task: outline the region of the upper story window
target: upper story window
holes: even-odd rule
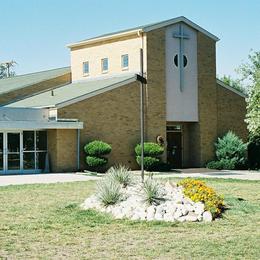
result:
[[[101,65],[102,73],[104,73],[108,71],[108,58],[103,58],[101,61]]]
[[[121,68],[124,69],[128,69],[129,63],[129,59],[128,54],[124,54],[126,55],[122,55],[121,58]]]
[[[84,62],[83,63],[83,75],[88,75],[89,73],[89,63],[90,62],[86,61]]]

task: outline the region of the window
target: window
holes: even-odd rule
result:
[[[128,54],[124,54],[126,55],[122,55],[121,58],[121,68],[124,69],[128,69],[129,63],[129,61]]]
[[[183,55],[183,67],[186,67],[188,62],[186,55]],[[177,53],[174,57],[174,63],[177,68],[178,66],[178,57]]]
[[[103,58],[101,61],[101,65],[102,73],[104,73],[108,71],[108,58]]]
[[[89,73],[89,62],[87,61],[85,62],[83,62],[83,75],[88,75]]]
[[[26,170],[42,170],[45,168],[45,164],[47,152],[47,132],[45,131],[24,131],[23,134],[23,169]]]

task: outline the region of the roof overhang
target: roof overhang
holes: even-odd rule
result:
[[[61,122],[57,121],[51,122],[52,121],[47,122],[35,121],[0,121],[0,129],[3,130],[16,130],[20,129],[25,130],[29,130],[58,129],[83,129],[83,122]]]
[[[139,28],[121,32],[100,36],[82,41],[65,45],[69,48],[80,47],[80,46],[89,45],[95,43],[99,43],[97,42],[112,40],[118,38],[130,36],[134,35],[138,36],[142,36],[142,34],[150,31],[158,29],[178,23],[182,22],[188,25],[198,31],[206,35],[215,41],[219,41],[219,38],[213,34],[209,32],[190,20],[183,16],[181,16],[175,18],[145,26],[140,26]]]
[[[141,36],[142,30],[143,29],[139,29],[135,30],[132,30],[120,33],[117,33],[110,35],[98,37],[87,40],[82,41],[75,43],[73,43],[66,45],[66,47],[71,48],[78,47],[86,45],[88,45],[96,43],[103,41],[113,40],[113,39],[125,37],[134,36],[136,35],[137,37],[140,36]]]

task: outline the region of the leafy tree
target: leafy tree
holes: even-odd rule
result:
[[[225,76],[218,78],[226,84],[235,89],[245,94],[246,94],[246,90],[244,86],[242,85],[240,80],[231,78],[231,76],[229,75],[223,75]]]
[[[248,125],[248,129],[250,134],[250,138],[260,137],[260,51],[251,53],[248,57],[248,62],[241,65],[238,70],[242,77],[243,81],[245,81],[249,88],[249,94],[247,100],[247,111],[246,120],[245,120]]]
[[[7,64],[5,63],[0,64],[0,79],[4,78],[9,77],[15,76],[15,71],[12,69],[16,63],[15,61],[12,61]],[[8,72],[9,70],[9,74]]]

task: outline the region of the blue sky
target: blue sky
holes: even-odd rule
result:
[[[168,19],[183,15],[220,38],[217,44],[217,72],[220,76],[224,74],[236,76],[234,69],[246,59],[250,49],[260,50],[260,0],[220,0],[216,1],[202,0],[119,0],[26,0],[7,0],[1,1],[0,8],[1,25],[0,30],[0,62],[13,59],[17,61],[16,72],[21,74],[59,67],[68,66],[70,62],[69,52],[65,45],[69,43],[95,36],[101,34]]]

